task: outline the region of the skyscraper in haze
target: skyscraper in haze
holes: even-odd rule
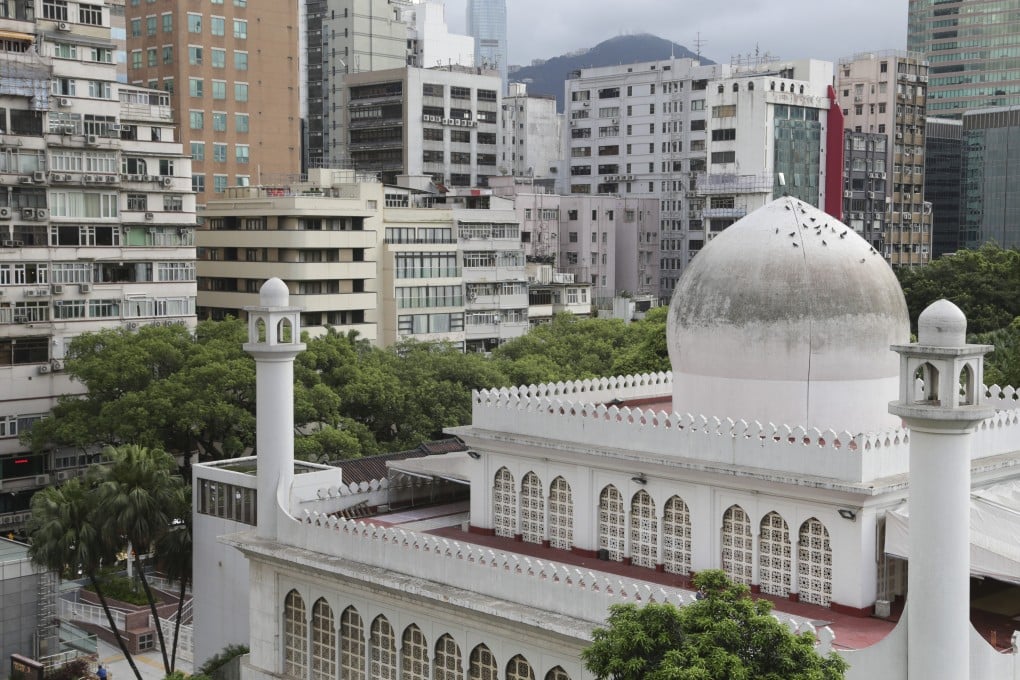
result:
[[[1012,46],[1020,37],[1020,0],[909,0],[908,21],[908,50],[922,53],[930,63],[927,110],[932,115],[958,119],[966,109],[1020,105],[1020,56]]]
[[[502,88],[506,93],[508,56],[507,43],[507,9],[506,0],[467,0],[467,33],[475,39],[475,65],[493,67],[498,70],[503,84]]]

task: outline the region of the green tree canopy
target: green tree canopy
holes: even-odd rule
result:
[[[630,604],[612,606],[606,627],[594,630],[592,644],[581,653],[587,669],[599,680],[841,680],[848,665],[835,652],[823,657],[814,650],[815,637],[809,633],[795,634],[770,615],[771,605],[767,600],[751,600],[747,587],[730,582],[721,570],[705,570],[693,579],[705,598],[679,608],[668,604],[650,604],[640,607]]]
[[[914,332],[919,315],[930,303],[944,297],[955,303],[968,317],[968,330],[972,333],[984,333],[1005,327],[1020,315],[1020,250],[1001,248],[993,243],[988,243],[975,250],[963,250],[941,257],[924,267],[897,269],[907,303]]]

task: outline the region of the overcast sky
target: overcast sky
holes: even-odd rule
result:
[[[535,58],[549,58],[569,51],[592,46],[608,38],[625,33],[651,33],[695,50],[695,42],[700,32],[703,55],[718,62],[729,62],[733,55],[754,52],[755,47],[785,59],[812,57],[830,60],[860,52],[905,48],[907,0],[731,0],[724,2],[677,0],[508,0],[508,38],[511,64],[527,65]],[[446,16],[451,32],[465,33],[465,0],[446,0]]]

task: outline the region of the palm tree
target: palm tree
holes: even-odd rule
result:
[[[113,617],[98,577],[103,562],[107,560],[112,563],[115,550],[114,545],[104,539],[98,525],[99,505],[90,487],[78,479],[72,479],[61,486],[45,488],[34,495],[31,504],[32,513],[26,530],[30,536],[29,557],[33,563],[62,575],[69,571],[76,574],[80,570],[88,579],[95,591],[122,653],[129,663],[138,680],[142,677]]]
[[[155,551],[167,573],[168,579],[179,582],[178,603],[174,631],[170,663],[171,673],[175,670],[178,643],[186,591],[192,577],[192,532],[191,497],[189,488],[182,484],[174,492],[174,504],[170,510],[173,519],[170,528],[157,539]]]
[[[165,451],[127,444],[104,449],[104,456],[111,464],[90,468],[96,483],[98,502],[101,508],[100,528],[106,540],[128,543],[133,547],[133,558],[138,577],[143,587],[156,628],[166,675],[170,674],[172,670],[154,596],[145,573],[141,555],[149,551],[160,537],[171,529],[173,517],[169,511],[174,507],[177,490],[184,483],[178,475],[174,458]]]

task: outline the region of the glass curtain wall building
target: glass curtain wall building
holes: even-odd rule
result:
[[[508,72],[507,27],[507,9],[506,0],[467,0],[467,31],[475,40],[475,65],[498,69],[502,83],[502,90],[506,93]]]
[[[1020,105],[1020,51],[1016,48],[1020,40],[1020,0],[909,0],[907,50],[923,53],[929,62],[928,113],[940,117],[959,118],[966,109]]]
[[[972,249],[992,240],[1004,248],[1020,247],[1020,194],[1014,189],[1020,177],[1020,107],[969,112],[963,116],[961,246]]]

